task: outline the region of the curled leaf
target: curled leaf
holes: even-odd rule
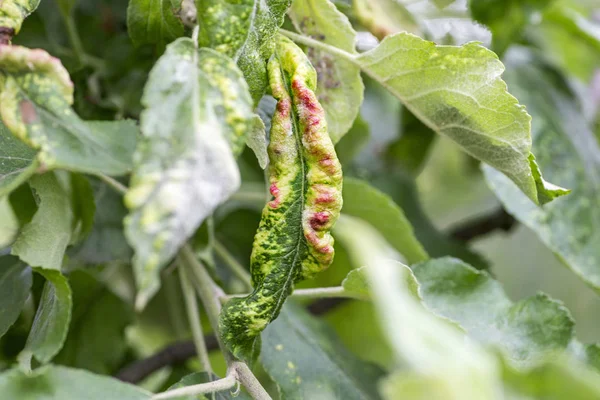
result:
[[[0,2],[0,34],[5,33],[12,35],[18,33],[25,18],[33,12],[38,6],[41,0],[4,0]]]

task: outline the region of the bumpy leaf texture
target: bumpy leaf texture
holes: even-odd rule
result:
[[[137,307],[141,309],[160,286],[159,271],[176,253],[181,246],[215,208],[237,190],[241,178],[234,158],[243,150],[247,133],[255,122],[250,95],[242,74],[231,59],[211,49],[198,49],[190,38],[181,38],[170,44],[151,72],[142,101],[145,109],[141,116],[141,129],[145,136],[137,148],[134,171],[125,201],[130,213],[125,222],[125,234],[135,251],[134,268],[138,289]]]
[[[25,18],[33,12],[38,6],[41,0],[3,0],[0,4],[0,33],[17,34],[20,30],[22,24]],[[9,32],[2,32],[3,29],[7,29]]]
[[[463,46],[440,46],[407,33],[401,33],[385,38],[378,47],[355,58],[364,72],[383,85],[393,94],[418,118],[435,132],[448,136],[472,156],[489,164],[509,177],[535,204],[542,204],[556,197],[566,194],[567,190],[547,184],[533,171],[537,168],[531,154],[530,117],[525,110],[507,90],[506,84],[499,78],[505,68],[494,53],[476,43],[470,43]]]
[[[229,0],[196,0],[198,21],[200,28],[199,41],[200,45],[210,47],[232,58],[238,65],[242,71],[249,85],[251,94],[255,104],[260,100],[268,84],[266,65],[274,50],[275,39],[279,28],[283,23],[285,14],[292,0],[243,0],[234,2]]]
[[[273,95],[278,101],[276,111],[272,121],[269,151],[271,163],[269,169],[270,190],[274,198],[265,207],[254,243],[251,258],[251,268],[254,291],[247,298],[235,299],[226,304],[221,315],[220,326],[224,340],[235,355],[247,359],[252,352],[256,337],[278,314],[286,298],[292,292],[294,282],[309,278],[329,266],[333,259],[333,240],[329,231],[337,219],[342,205],[342,171],[331,140],[328,135],[324,112],[315,96],[316,73],[303,51],[286,38],[280,37],[277,42],[276,54],[269,63],[270,84]]]

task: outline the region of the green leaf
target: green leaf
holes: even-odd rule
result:
[[[138,290],[136,308],[141,309],[160,287],[159,271],[176,253],[180,247],[194,232],[206,217],[239,188],[240,178],[234,155],[239,154],[245,145],[247,132],[255,121],[248,89],[241,73],[230,59],[210,49],[197,49],[191,39],[181,38],[169,45],[164,55],[160,58],[150,74],[142,101],[145,109],[141,116],[141,129],[145,136],[138,145],[134,171],[125,201],[130,213],[125,221],[125,234],[135,251],[134,266]]]
[[[228,390],[211,393],[210,395],[195,395],[177,397],[176,400],[233,400],[231,399],[248,400],[252,398],[243,392],[235,394]],[[197,372],[185,376],[180,380],[169,388],[168,390],[182,388],[188,386],[211,382],[220,378],[214,374],[210,374],[206,372]]]
[[[292,290],[294,283],[311,278],[331,264],[334,252],[333,241],[329,231],[337,219],[342,205],[341,191],[342,181],[342,171],[331,140],[328,135],[324,112],[315,96],[316,74],[303,51],[287,38],[279,37],[274,57],[268,62],[272,94],[278,101],[275,115],[272,120],[269,149],[270,164],[269,171],[270,191],[274,198],[264,208],[261,221],[254,241],[250,264],[251,268],[253,291],[249,296],[230,300],[223,308],[219,325],[224,341],[235,355],[249,360],[256,349],[255,339],[268,324],[276,318],[285,300]]]
[[[359,114],[355,120],[353,125],[344,137],[336,144],[336,152],[343,166],[352,162],[352,161],[368,143],[370,138],[370,133],[369,126],[363,118]]]
[[[436,132],[448,136],[474,157],[489,164],[509,177],[536,205],[548,198],[556,197],[557,193],[546,188],[540,180],[536,180],[532,173],[530,165],[530,151],[531,147],[530,128],[531,118],[514,97],[507,92],[506,84],[499,78],[505,68],[495,54],[476,43],[470,43],[463,46],[439,46],[407,33],[401,33],[386,38],[378,47],[355,58],[364,72],[383,85],[393,94],[398,97],[409,110],[426,125]],[[560,191],[559,196],[568,192]]]
[[[73,367],[82,368],[95,373],[106,374],[111,374],[120,366],[127,350],[127,345],[125,337],[125,328],[132,322],[133,314],[131,307],[121,299],[111,292],[109,288],[99,282],[86,272],[76,271],[69,276],[69,282],[72,289],[73,309],[70,327],[65,344],[60,353],[55,357],[55,362]]]
[[[279,28],[283,23],[285,14],[292,0],[244,0],[233,2],[226,0],[196,0],[198,23],[200,27],[199,40],[200,45],[213,48],[231,58],[238,64],[248,83],[254,103],[258,103],[268,85],[266,65],[274,50],[276,36]]]
[[[41,176],[37,176],[31,179],[30,184],[35,193],[38,200],[38,209],[29,223],[24,226],[12,248],[12,254],[17,256],[23,261],[31,266],[60,271],[67,246],[71,243],[75,218],[71,205],[71,201],[68,191],[59,181],[54,173],[48,173]]]
[[[537,161],[552,181],[572,187],[572,192],[569,196],[540,208],[530,205],[513,184],[502,176],[489,168],[484,168],[486,178],[490,186],[509,212],[538,235],[543,243],[554,252],[585,282],[596,290],[600,290],[600,249],[596,244],[600,238],[600,180],[598,173],[600,166],[600,148],[582,113],[574,102],[572,95],[566,91],[563,83],[555,82],[553,72],[542,69],[533,58],[515,52],[511,68],[505,75],[512,89],[527,106],[534,118],[532,131]]]
[[[164,45],[184,35],[184,27],[182,22],[175,13],[175,8],[171,0],[130,0],[127,12],[127,25],[130,38],[136,46],[144,44],[160,44]]]
[[[39,150],[38,161],[44,169],[60,168],[95,174],[124,175],[130,171],[133,151],[137,137],[137,130],[133,121],[88,122],[82,121],[69,106],[73,101],[73,86],[67,72],[59,61],[42,50],[32,50],[18,46],[1,46],[0,51],[0,115],[5,125],[14,135],[34,149]]]
[[[337,58],[332,55],[314,48],[308,48],[307,53],[308,57],[316,70],[318,79],[316,95],[325,111],[330,136],[335,145],[349,130],[357,116],[363,99],[364,86],[360,74],[360,68],[347,60]],[[345,15],[338,11],[334,4],[327,0],[293,1],[289,14],[297,30],[308,36],[327,44],[333,45],[351,54],[355,54],[356,33]]]
[[[562,304],[541,293],[515,303],[508,298],[499,283],[491,278],[487,272],[477,270],[459,260],[451,258],[440,258],[413,266],[413,271],[420,285],[420,293],[426,306],[437,314],[459,323],[474,338],[484,343],[498,347],[503,351],[510,362],[519,367],[527,367],[537,364],[548,356],[560,350],[565,350],[574,338],[574,322],[569,312]]]
[[[67,280],[60,272],[40,269],[34,270],[42,275],[46,280],[37,311],[24,349],[19,356],[19,362],[24,370],[30,371],[32,356],[41,363],[47,363],[61,350],[66,338],[71,318],[72,304],[71,290]]]
[[[352,1],[354,14],[359,22],[370,32],[381,41],[389,35],[404,31],[416,34],[420,33],[420,28],[418,23],[411,13],[401,1],[391,0],[356,0]]]
[[[37,153],[13,136],[0,120],[0,197],[7,195],[31,177],[35,173],[39,166],[35,158]]]
[[[12,29],[15,34],[19,33],[22,24],[25,18],[33,12],[38,6],[41,0],[3,0],[0,4],[0,28],[5,28]]]
[[[28,375],[17,369],[12,369],[0,374],[0,392],[8,399],[31,400],[105,400],[109,399],[128,400],[150,400],[151,394],[138,387],[124,383],[109,377],[96,375],[86,371],[57,366],[47,366],[36,370],[34,374]]]
[[[305,311],[293,304],[287,304],[283,309],[279,318],[264,331],[260,362],[268,374],[277,384],[282,398],[291,399],[379,399],[376,383],[382,376],[382,372],[379,368],[360,360],[340,344],[339,340],[325,324],[312,317]]]
[[[393,247],[404,256],[409,264],[425,260],[429,257],[414,235],[412,226],[405,216],[401,208],[389,197],[364,181],[353,178],[346,178],[344,182],[343,195],[344,200],[343,213],[363,219],[377,229]]]
[[[267,141],[265,127],[265,125],[260,117],[256,115],[253,120],[252,127],[249,131],[246,144],[250,148],[251,148],[256,156],[260,166],[264,170],[268,164]]]
[[[29,295],[32,283],[32,273],[30,268],[13,256],[5,255],[0,258],[0,338],[5,334],[18,318],[25,303]]]
[[[360,267],[349,272],[346,278],[342,282],[342,286],[346,292],[356,298],[366,300],[372,299],[371,286],[369,282],[367,267]],[[413,274],[406,274],[406,284],[409,290],[416,298],[420,300],[419,286]]]

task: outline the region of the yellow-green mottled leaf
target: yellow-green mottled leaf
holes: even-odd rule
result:
[[[127,23],[129,35],[135,45],[150,44],[166,44],[184,35],[184,27],[182,22],[176,14],[176,9],[171,0],[130,0],[127,12]]]
[[[211,47],[233,59],[241,69],[250,87],[250,92],[255,103],[259,101],[268,85],[266,65],[274,50],[275,40],[279,28],[283,23],[285,14],[292,0],[242,0],[233,2],[228,0],[196,0],[198,22],[200,27],[199,42],[201,46]]]
[[[126,237],[135,250],[134,267],[138,290],[137,307],[142,309],[160,286],[159,271],[176,253],[180,247],[215,209],[220,204],[236,191],[240,183],[240,176],[234,157],[244,149],[247,134],[255,120],[248,88],[239,69],[231,59],[211,49],[197,49],[191,38],[180,38],[168,46],[166,51],[151,71],[142,100],[145,109],[141,116],[141,129],[144,135],[136,150],[134,171],[125,200],[130,212],[125,222]]]
[[[317,72],[318,79],[316,93],[319,101],[325,110],[330,136],[335,145],[348,131],[351,127],[358,114],[363,98],[364,87],[360,75],[360,67],[350,62],[314,48],[307,48],[307,54]],[[338,47],[350,53],[355,54],[356,33],[345,15],[338,11],[334,4],[327,0],[304,0],[293,2],[289,14],[296,28],[304,34],[322,42]]]
[[[230,300],[223,308],[220,321],[220,330],[226,344],[236,356],[249,360],[257,349],[257,337],[266,326],[276,318],[286,298],[292,292],[294,283],[312,277],[330,265],[333,259],[333,239],[329,232],[338,217],[341,206],[342,171],[331,140],[328,135],[324,111],[317,99],[314,91],[317,79],[315,71],[303,51],[287,38],[279,37],[274,57],[269,61],[269,74],[272,93],[278,101],[270,132],[269,156],[270,160],[269,173],[270,191],[274,198],[264,208],[260,224],[254,240],[250,264],[251,268],[253,291],[249,296]]]
[[[514,97],[507,92],[506,84],[499,78],[505,68],[494,53],[478,44],[470,43],[463,46],[440,46],[407,33],[401,33],[385,38],[378,47],[355,58],[364,72],[383,85],[393,94],[418,118],[426,125],[438,133],[448,136],[472,156],[490,165],[510,178],[537,205],[569,192],[555,187],[549,187],[533,173],[530,164],[531,137],[530,132],[531,118]]]
[[[36,160],[36,152],[11,134],[0,120],[0,197],[7,195],[32,176],[36,171],[38,167]]]
[[[92,122],[82,121],[69,106],[73,101],[73,87],[68,74],[58,59],[53,58],[43,50],[33,50],[18,46],[0,46],[0,115],[4,124],[16,137],[38,151],[37,160],[44,169],[60,168],[89,173],[103,173],[111,175],[124,175],[130,171],[132,155],[137,138],[137,129],[132,121]]]
[[[19,33],[22,24],[25,18],[33,12],[38,6],[41,0],[4,0],[0,2],[0,29],[5,28],[13,30],[15,34]]]

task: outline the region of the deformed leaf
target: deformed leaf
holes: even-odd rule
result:
[[[265,370],[278,386],[282,399],[380,399],[376,385],[384,373],[378,367],[362,361],[341,345],[339,340],[328,327],[294,304],[286,304],[279,318],[264,331],[260,361]]]
[[[31,268],[27,266],[15,257],[7,255],[0,257],[0,338],[5,334],[18,318],[25,303],[29,295],[32,283],[32,273]]]
[[[38,6],[41,0],[3,0],[0,4],[0,34],[3,28],[12,30],[11,35],[19,33],[22,24],[25,18],[33,12]]]
[[[226,0],[196,0],[198,22],[200,27],[199,40],[200,45],[210,47],[232,58],[238,65],[242,71],[248,83],[254,103],[258,103],[268,85],[266,65],[274,50],[275,39],[279,28],[283,23],[285,14],[292,0],[244,0],[233,2]]]
[[[238,394],[233,393],[229,390],[225,390],[210,394],[211,395],[193,395],[177,397],[177,400],[231,400],[235,399],[244,400],[250,400],[251,398],[245,392],[237,393]],[[205,372],[197,372],[185,376],[180,380],[169,388],[168,390],[176,389],[199,384],[211,382],[219,379],[219,377],[214,374]]]
[[[58,59],[53,58],[43,50],[33,50],[18,46],[0,46],[0,115],[7,128],[18,138],[34,149],[39,150],[37,158],[39,162],[45,169],[60,168],[89,173],[103,173],[111,175],[124,175],[131,170],[131,160],[137,137],[137,129],[132,121],[90,122],[82,121],[69,106],[73,101],[73,86],[66,71]]]
[[[348,131],[351,127],[358,114],[363,98],[364,87],[360,75],[360,68],[355,64],[314,48],[308,48],[307,53],[309,58],[316,70],[318,79],[316,93],[318,99],[325,111],[330,137],[335,145]],[[305,35],[309,36],[321,42],[335,46],[351,54],[355,54],[356,33],[345,15],[337,10],[336,6],[329,0],[307,0],[293,2],[289,14],[296,28]]]
[[[19,355],[19,362],[25,370],[30,370],[31,358],[33,357],[41,363],[47,363],[60,351],[66,338],[71,317],[72,300],[71,291],[67,279],[58,271],[36,269],[35,271],[43,275],[46,280],[37,311],[24,349]]]
[[[407,33],[401,33],[385,38],[378,47],[355,58],[364,72],[383,85],[403,103],[413,114],[434,131],[449,137],[475,158],[487,163],[507,176],[535,203],[539,204],[569,192],[548,187],[532,173],[530,162],[531,139],[530,134],[531,118],[514,97],[507,92],[506,84],[499,78],[505,68],[495,54],[478,44],[470,43],[463,46],[440,46]]]
[[[499,283],[491,278],[487,272],[477,270],[459,260],[450,257],[431,260],[412,267],[420,286],[420,291],[424,304],[435,313],[459,323],[467,331],[470,336],[482,342],[502,349],[509,361],[520,368],[536,364],[555,352],[566,349],[574,338],[574,322],[569,312],[560,302],[553,300],[543,293],[514,303],[508,298]]]
[[[11,134],[0,120],[0,198],[8,194],[30,178],[36,171],[39,165],[36,161],[36,152]]]
[[[184,27],[182,21],[176,16],[174,4],[172,0],[130,0],[127,12],[127,23],[129,35],[135,45],[150,44],[166,44],[184,35]]]
[[[354,178],[348,178],[344,179],[343,198],[345,199],[342,213],[360,218],[374,226],[386,239],[392,246],[404,256],[409,264],[426,260],[428,256],[420,243],[414,235],[412,226],[405,216],[401,208],[389,197],[364,181]]]
[[[34,374],[28,375],[17,369],[8,370],[0,374],[0,393],[7,399],[32,400],[105,400],[109,399],[128,400],[151,400],[151,393],[132,385],[127,384],[112,378],[93,374],[87,371],[58,366],[47,366],[37,369]]]
[[[600,290],[600,188],[600,146],[570,94],[559,87],[565,87],[559,83],[553,85],[555,75],[541,67],[535,60],[523,54],[509,53],[509,61],[513,67],[505,74],[511,88],[527,106],[534,118],[532,132],[537,161],[553,181],[573,188],[569,196],[540,208],[532,206],[509,180],[489,168],[483,168],[486,178],[490,186],[509,212],[538,235],[543,243],[559,256],[581,279],[596,290]]]
[[[134,266],[138,289],[137,308],[142,308],[159,288],[159,271],[176,253],[209,214],[239,188],[240,177],[234,156],[240,153],[245,145],[246,135],[254,122],[251,98],[241,72],[229,58],[209,49],[198,49],[190,38],[180,38],[171,44],[150,73],[142,101],[145,108],[141,116],[141,129],[145,136],[140,142],[135,155],[135,167],[125,201],[130,213],[125,221],[125,235],[135,251]]]
[[[274,198],[264,208],[261,221],[254,240],[250,264],[254,291],[248,297],[232,299],[225,305],[221,314],[220,327],[224,341],[236,356],[249,359],[255,351],[255,339],[268,324],[276,318],[287,296],[291,293],[294,283],[312,277],[330,265],[333,259],[333,239],[329,232],[338,217],[341,206],[342,171],[331,140],[328,135],[324,112],[315,96],[316,73],[303,51],[287,38],[279,37],[275,54],[268,64],[272,94],[278,101],[270,132],[269,156],[271,163],[269,167],[270,191]]]

